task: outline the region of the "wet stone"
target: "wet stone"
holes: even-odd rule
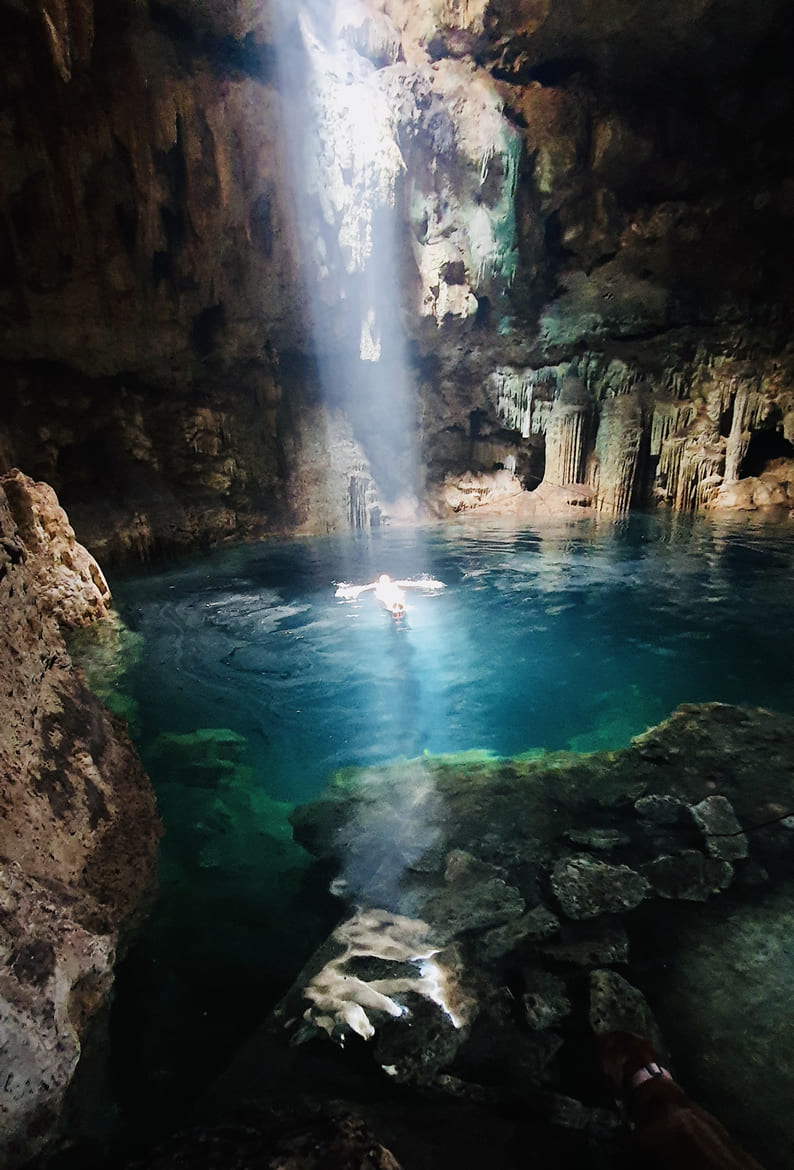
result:
[[[746,858],[749,852],[748,841],[737,818],[733,807],[726,797],[715,794],[690,807],[690,813],[703,834],[707,850],[712,857],[727,861]]]
[[[658,1050],[662,1045],[658,1025],[644,996],[634,985],[612,970],[603,969],[590,972],[590,997],[589,1022],[594,1033],[599,1034],[614,1031],[625,1031],[649,1037]]]
[[[626,834],[616,829],[602,828],[589,828],[587,829],[569,830],[564,834],[565,838],[573,844],[601,852],[608,852],[620,845],[630,844],[631,838]]]
[[[643,876],[626,866],[613,866],[603,862],[580,856],[559,860],[554,867],[552,878],[552,888],[564,913],[572,919],[583,919],[596,917],[604,913],[618,913],[635,908],[644,898],[648,890],[648,882]]]
[[[469,1036],[456,1061],[456,1070],[466,1080],[503,1087],[514,1093],[516,1084],[540,1084],[548,1080],[556,1056],[563,1044],[563,1038],[553,1029],[529,1029],[521,1027],[514,998],[503,991],[490,996],[472,1025]]]
[[[566,992],[566,986],[563,980],[545,971],[536,969],[524,972],[526,989],[523,995],[524,1017],[532,1030],[542,1030],[556,1026],[571,1013],[571,1005]]]
[[[634,808],[641,817],[655,824],[662,825],[672,825],[678,822],[685,806],[683,802],[677,798],[669,795],[649,795],[635,801]]]
[[[642,871],[656,894],[664,899],[706,902],[712,895],[728,887],[733,879],[733,867],[726,861],[707,857],[695,850],[689,850],[675,856],[663,855],[643,867]]]
[[[556,1093],[546,1093],[541,1101],[546,1107],[546,1115],[553,1125],[574,1131],[590,1133],[600,1138],[608,1137],[622,1124],[619,1116],[612,1110],[587,1105],[577,1099]]]
[[[498,926],[522,915],[526,906],[518,890],[504,880],[503,871],[482,861],[463,850],[455,850],[449,854],[444,875],[446,885],[440,892],[432,894],[421,902],[421,916],[434,927],[434,938],[445,943],[460,934]]]
[[[544,906],[539,905],[517,918],[513,918],[504,925],[489,931],[482,937],[480,954],[487,960],[495,960],[524,945],[538,942],[552,937],[560,931],[560,920]]]
[[[397,1083],[432,1084],[440,1070],[453,1061],[465,1035],[445,1013],[438,1010],[436,1005],[417,995],[404,996],[409,1028],[401,1018],[387,1018],[381,1022],[374,1039],[374,1058],[380,1065],[389,1070],[389,1074]]]
[[[615,963],[627,963],[629,958],[629,942],[627,934],[621,924],[612,918],[598,923],[592,921],[567,925],[562,940],[543,944],[538,948],[540,954],[553,962],[571,964],[580,967],[589,967]]]

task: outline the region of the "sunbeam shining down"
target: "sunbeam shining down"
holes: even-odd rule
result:
[[[289,144],[303,266],[311,320],[321,414],[325,423],[329,465],[333,471],[335,447],[345,449],[347,475],[341,474],[334,487],[347,494],[347,514],[352,528],[373,528],[383,519],[414,519],[417,512],[416,390],[408,364],[401,315],[401,268],[396,207],[405,166],[399,146],[396,116],[381,70],[357,51],[349,20],[351,6],[336,2],[295,9],[284,0],[278,51],[279,69],[288,98]]]

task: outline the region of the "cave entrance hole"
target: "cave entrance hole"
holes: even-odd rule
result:
[[[740,478],[754,477],[762,474],[771,462],[777,459],[794,459],[794,445],[786,439],[780,430],[774,429],[752,432],[748,448],[740,467]]]

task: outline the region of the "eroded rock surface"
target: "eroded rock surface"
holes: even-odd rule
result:
[[[0,747],[0,1054],[5,1072],[0,1112],[0,1157],[9,1168],[28,1159],[53,1140],[63,1119],[64,1100],[94,1019],[108,1001],[119,942],[139,911],[153,880],[159,825],[152,791],[123,726],[90,693],[66,654],[61,629],[92,621],[106,613],[110,594],[96,561],[75,541],[73,532],[51,489],[16,472],[0,480],[0,617],[3,645],[0,666],[3,693]]]
[[[22,465],[57,488],[82,536],[104,557],[136,557],[269,531],[324,532],[476,506],[543,513],[581,507],[613,512],[662,502],[676,509],[786,510],[794,507],[794,356],[791,346],[794,190],[790,125],[792,28],[785,0],[759,1],[750,20],[734,4],[665,0],[641,17],[634,3],[415,3],[410,0],[336,0],[324,5],[121,3],[113,21],[91,0],[52,4],[5,4],[2,222],[0,470]]]
[[[355,1039],[386,1077],[424,1090],[508,1104],[518,1091],[557,1125],[589,1133],[594,1157],[606,1157],[611,1138],[591,1106],[601,1091],[591,1033],[617,1028],[642,1031],[663,1046],[669,1032],[681,1041],[683,1021],[697,1014],[712,977],[696,989],[687,973],[687,1004],[677,1005],[673,991],[660,995],[659,971],[646,969],[659,917],[665,946],[664,969],[698,970],[703,960],[677,953],[675,939],[695,939],[702,923],[723,921],[726,913],[751,914],[760,889],[778,888],[786,906],[792,873],[788,816],[794,804],[792,718],[716,705],[681,707],[667,722],[637,737],[628,749],[579,757],[563,753],[532,759],[435,758],[341,774],[322,799],[294,811],[295,838],[340,869],[334,887],[356,910],[306,968],[279,1009],[274,1025],[297,1042]],[[754,1130],[749,1106],[742,1116],[744,1142],[770,1159],[763,1110]],[[710,1105],[730,1123],[730,1070],[723,1070]],[[720,959],[738,973],[750,958],[734,948],[731,934]],[[776,973],[753,960],[753,970],[775,995]],[[739,1049],[744,1020],[719,1018]],[[789,1058],[770,1042],[764,1057],[780,1070]],[[697,1066],[703,1044],[682,1054],[686,1067]],[[775,930],[786,930],[787,913],[778,907]],[[390,830],[399,809],[400,840]]]

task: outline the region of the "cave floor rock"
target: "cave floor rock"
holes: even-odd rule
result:
[[[202,1133],[208,1117],[265,1132],[280,1108],[291,1122],[355,1114],[407,1170],[482,1165],[498,1147],[500,1166],[525,1166],[528,1147],[566,1166],[610,1167],[619,1156],[626,1132],[598,1068],[593,1034],[619,1027],[650,1034],[675,1075],[772,1170],[792,1164],[787,1103],[794,1088],[786,1010],[794,977],[789,929],[794,891],[792,864],[794,793],[794,718],[712,704],[683,707],[621,751],[504,759],[478,754],[420,759],[336,775],[323,798],[294,812],[295,838],[338,872],[333,886],[345,905],[340,923],[297,978],[294,986],[198,1111]],[[146,1166],[181,1166],[179,1138]]]

